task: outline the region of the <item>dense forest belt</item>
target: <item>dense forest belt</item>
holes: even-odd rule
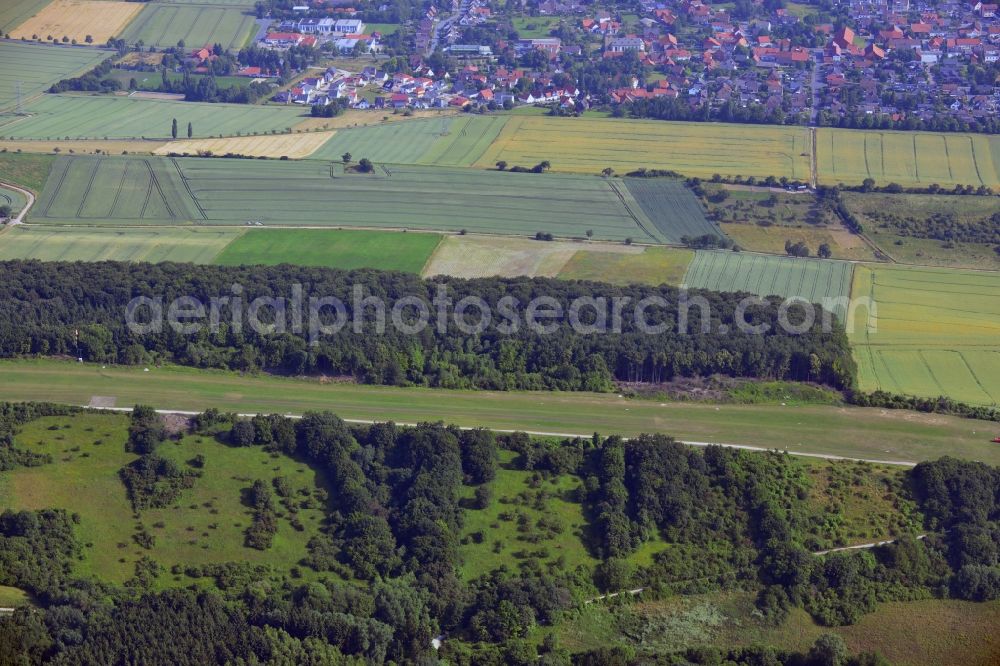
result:
[[[672,287],[624,287],[540,278],[463,280],[443,277],[428,281],[400,273],[293,267],[227,267],[178,264],[64,263],[0,262],[0,357],[65,354],[95,362],[137,365],[163,360],[199,367],[350,376],[364,383],[486,389],[611,390],[613,381],[660,382],[674,378],[713,375],[814,381],[842,389],[854,385],[855,369],[846,337],[837,323],[816,309],[812,321],[803,320],[797,305],[788,310],[777,297],[743,304],[743,295],[696,291],[687,294]],[[198,313],[194,317],[169,319],[171,312]]]
[[[885,663],[873,657],[820,662],[782,653],[739,650],[734,659],[684,659],[677,650],[706,642],[707,633],[683,639],[665,651],[650,633],[623,632],[607,639],[636,658],[588,658],[586,645],[562,647],[537,635],[584,630],[578,610],[601,594],[640,589],[638,604],[724,591],[749,594],[752,627],[794,630],[792,612],[828,627],[856,624],[884,602],[946,599],[979,602],[1000,598],[995,540],[1000,512],[1000,469],[946,457],[901,470],[859,463],[804,461],[781,453],[686,447],[666,435],[548,439],[427,423],[405,428],[391,423],[349,424],[327,410],[294,419],[275,414],[243,418],[209,409],[184,422],[165,421],[148,406],[138,405],[129,416],[0,403],[0,425],[18,431],[0,450],[36,452],[3,472],[8,510],[0,514],[0,584],[30,593],[34,609],[15,612],[4,626],[4,644],[24,663],[292,663],[424,663],[438,657],[461,664],[711,663],[862,666]],[[870,539],[873,534],[891,536],[891,542],[822,554],[815,552]],[[630,627],[631,605],[609,606],[616,629]],[[126,562],[135,575],[116,578]],[[199,537],[197,519],[212,521]],[[537,652],[562,656],[542,661]]]

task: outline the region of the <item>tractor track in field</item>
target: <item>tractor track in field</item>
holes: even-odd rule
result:
[[[97,160],[90,172],[90,177],[86,188],[83,195],[81,196],[81,200],[76,213],[77,218],[83,218],[82,212],[90,193],[98,171],[100,167],[100,160]]]

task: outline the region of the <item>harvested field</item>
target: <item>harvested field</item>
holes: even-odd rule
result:
[[[548,159],[553,170],[596,174],[608,166],[622,173],[642,168],[674,170],[686,176],[710,177],[714,174],[764,177],[774,175],[806,180],[810,177],[811,142],[807,128],[586,118],[575,119],[512,115],[496,139],[475,164],[481,167],[490,167],[500,159],[512,165],[530,166]]]
[[[59,80],[80,74],[92,68],[112,54],[108,51],[68,46],[61,46],[5,41],[0,42],[0,112],[13,111],[16,103],[17,84],[21,83],[22,100],[29,100]],[[0,116],[0,137],[7,133],[4,128],[9,123],[23,119],[12,114]]]
[[[21,259],[36,259],[46,261],[94,261],[177,262],[212,263],[220,252],[244,231],[236,229],[145,228],[133,229],[59,227],[28,225],[19,225],[0,237],[0,260]]]
[[[688,267],[694,256],[694,252],[686,249],[655,247],[645,247],[640,253],[596,251],[588,248],[577,252],[558,274],[558,278],[600,281],[618,285],[645,284],[656,286],[663,284],[680,285]]]
[[[60,40],[64,36],[84,45],[87,35],[91,37],[93,44],[105,44],[109,39],[120,35],[123,30],[144,7],[141,3],[100,0],[54,0],[10,33],[13,39],[33,39],[34,34],[45,41],[49,35]]]
[[[120,36],[131,44],[141,40],[148,46],[173,47],[181,39],[190,47],[219,43],[226,49],[240,49],[257,30],[252,7],[204,5],[181,3],[172,4],[150,3],[144,6],[142,11]]]
[[[698,251],[684,278],[687,287],[726,292],[746,292],[760,296],[776,295],[787,298],[801,298],[811,303],[823,303],[825,299],[847,298],[851,292],[852,264],[840,261],[817,259],[803,259],[736,252]],[[847,309],[842,305],[830,308],[842,321]]]
[[[1000,273],[894,266],[858,266],[854,279],[854,298],[868,296],[877,308],[871,317],[859,309],[857,325],[849,330],[859,368],[859,384],[863,390],[880,390],[924,397],[946,396],[970,404],[993,405],[1000,403],[1000,323]]]
[[[819,129],[817,139],[817,164],[819,181],[828,184],[844,183],[857,185],[870,176],[879,186],[894,182],[904,186],[926,186],[936,183],[943,186],[966,185],[1000,187],[1000,165],[993,157],[1000,149],[1000,138],[979,134],[842,130],[838,129]]]
[[[526,239],[462,236],[451,236],[444,239],[432,256],[424,272],[425,277],[444,275],[464,278],[538,276],[555,277],[583,244],[572,242],[548,242]],[[638,248],[631,249],[624,246],[612,246],[624,251],[642,251]]]
[[[206,151],[216,155],[232,154],[253,156],[282,157],[297,159],[309,156],[333,136],[335,132],[312,132],[297,134],[263,135],[257,136],[183,140],[174,141],[164,144],[153,152],[158,155],[166,155],[171,153],[195,155]]]
[[[25,107],[31,116],[26,118],[8,117],[0,118],[0,136],[12,139],[170,139],[173,119],[178,121],[178,136],[186,136],[187,125],[191,122],[194,138],[269,133],[273,130],[284,131],[302,117],[303,109],[278,106],[265,106],[167,101],[119,97],[75,95],[46,95]]]

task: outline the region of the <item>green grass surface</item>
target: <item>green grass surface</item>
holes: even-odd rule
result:
[[[136,229],[52,227],[28,225],[19,225],[0,237],[0,260],[19,259],[37,259],[47,261],[94,261],[113,260],[120,261],[213,263],[218,254],[243,231],[234,229],[146,228]]]
[[[706,235],[722,237],[722,233],[716,224],[709,222],[701,205],[684,184],[678,180],[658,178],[630,178],[624,180],[624,184],[662,236],[672,243],[680,244],[685,237],[695,238]],[[618,184],[612,181],[612,186],[618,188]]]
[[[163,47],[176,46],[179,40],[183,40],[188,49],[218,43],[226,49],[240,49],[257,30],[252,8],[233,6],[194,5],[185,3],[170,4],[150,3],[122,32],[121,37],[131,44],[141,40],[148,46],[153,45]]]
[[[37,194],[41,192],[48,177],[55,158],[50,155],[8,153],[0,153],[0,180],[26,188]]]
[[[869,297],[876,305],[875,316],[867,316],[863,309],[858,311],[859,318],[855,326],[848,328],[858,362],[860,387],[865,390],[883,389],[890,392],[929,397],[944,395],[971,404],[994,405],[1000,403],[1000,312],[1000,273],[892,266],[858,266],[855,272],[853,297]]]
[[[369,23],[365,22],[365,31],[367,34],[371,34],[375,32],[379,32],[384,36],[393,34],[399,31],[401,25],[397,23]]]
[[[581,237],[591,228],[598,239],[662,242],[662,235],[649,236],[643,229],[655,230],[626,192],[616,192],[601,178],[558,174],[522,174],[422,167],[379,167],[371,174],[344,173],[341,166],[314,161],[273,161],[182,158],[104,158],[76,156],[58,160],[32,219],[63,223],[110,224],[181,224],[194,221],[200,224],[246,225],[247,221],[259,221],[266,225],[427,229],[529,235],[543,230],[561,237]]]
[[[570,500],[572,493],[582,483],[578,477],[565,475],[535,484],[530,481],[535,473],[512,469],[508,463],[515,455],[509,451],[501,451],[502,464],[495,479],[488,484],[493,491],[493,500],[486,509],[470,509],[464,515],[461,552],[463,560],[461,571],[464,579],[469,580],[488,573],[501,567],[513,568],[530,553],[545,553],[539,559],[543,565],[562,559],[561,570],[572,570],[579,566],[592,567],[599,561],[590,555],[581,537],[587,523],[580,503]],[[541,518],[561,525],[561,531],[554,533],[535,527]],[[466,500],[472,500],[474,487],[462,487]],[[536,540],[525,538],[528,531],[542,538]],[[519,520],[531,527],[517,528]],[[477,534],[484,537],[477,542]]]
[[[0,33],[6,34],[37,13],[48,4],[52,0],[5,0],[0,6]]]
[[[43,400],[86,405],[93,396],[110,396],[126,407],[140,401],[157,407],[199,411],[211,407],[242,412],[301,413],[308,410],[328,409],[346,418],[410,422],[443,420],[457,425],[579,434],[662,432],[686,440],[734,443],[807,452],[890,460],[935,459],[946,454],[1000,464],[1000,448],[988,441],[997,425],[974,420],[901,411],[824,406],[724,405],[626,400],[610,394],[461,391],[327,384],[306,380],[205,371],[183,368],[107,368],[86,364],[41,360],[0,362],[0,400]]]
[[[788,298],[801,298],[811,303],[824,303],[823,299],[833,299],[850,296],[853,264],[845,262],[817,259],[805,259],[723,251],[698,251],[684,278],[684,283],[690,288],[699,288],[725,292],[747,292],[761,296],[777,295]],[[841,305],[830,309],[843,320],[847,309]]]
[[[26,100],[45,90],[52,84],[64,78],[70,78],[90,69],[112,54],[112,52],[90,48],[38,44],[12,41],[1,41],[0,46],[0,121],[0,135],[6,134],[4,125],[19,119],[13,113],[17,98],[17,82],[21,83],[22,100]],[[5,13],[12,10],[6,7],[7,3],[0,3],[0,23],[2,23]],[[29,4],[37,4],[39,9],[48,2],[36,3],[15,3],[14,8],[25,7]]]
[[[0,186],[0,205],[8,205],[14,213],[20,211],[26,203],[26,197],[18,191]]]
[[[343,269],[370,268],[420,273],[442,237],[436,234],[385,232],[354,230],[255,230],[250,230],[228,245],[216,259],[215,263],[226,265],[255,264],[272,265],[286,263],[308,266],[321,266]]]
[[[31,603],[31,597],[24,591],[18,588],[7,586],[0,586],[0,607],[6,607],[6,608],[23,606]]]
[[[290,107],[202,103],[121,97],[74,95],[46,95],[25,107],[32,116],[24,118],[9,116],[0,117],[0,136],[18,139],[46,139],[171,138],[172,119],[178,119],[178,136],[186,136],[187,124],[192,124],[194,138],[283,131],[303,119],[303,109]]]
[[[694,252],[682,249],[649,247],[639,255],[580,250],[574,255],[558,274],[559,278],[600,281],[618,285],[639,284],[659,285],[663,284],[680,285],[688,267],[694,256]]]
[[[251,511],[241,502],[241,494],[257,479],[271,480],[276,476],[288,477],[296,489],[328,488],[326,479],[311,467],[283,456],[272,457],[261,448],[230,448],[207,437],[191,436],[163,443],[157,451],[186,469],[188,460],[201,453],[205,459],[203,473],[173,507],[144,511],[137,521],[118,471],[137,457],[124,451],[128,420],[126,415],[79,414],[74,416],[41,418],[26,425],[16,439],[27,450],[52,454],[53,464],[15,470],[0,475],[0,495],[4,506],[19,509],[61,508],[81,514],[77,535],[85,545],[83,560],[76,565],[76,572],[120,584],[133,575],[135,561],[147,554],[169,571],[170,567],[236,561],[270,565],[285,572],[306,554],[306,543],[325,516],[322,506],[299,510],[298,517],[306,529],[296,532],[284,517],[279,520],[279,529],[271,548],[263,552],[243,546],[244,531],[250,523]],[[139,522],[156,538],[151,550],[140,548],[132,539]],[[192,583],[190,578],[163,573],[158,580],[159,587]]]
[[[535,17],[516,17],[512,19],[513,26],[521,39],[545,38],[550,36],[551,30],[555,28],[563,18],[558,16],[537,16]]]

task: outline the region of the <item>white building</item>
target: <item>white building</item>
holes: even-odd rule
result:
[[[340,19],[335,22],[333,29],[333,32],[344,34],[363,34],[365,27],[365,25],[362,20],[356,19]]]

